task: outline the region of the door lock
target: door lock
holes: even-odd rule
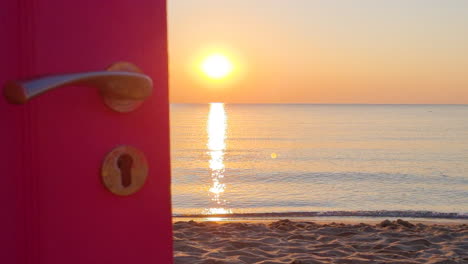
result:
[[[131,146],[124,145],[115,148],[105,156],[101,170],[102,182],[109,191],[117,195],[126,196],[133,194],[143,187],[148,174],[148,163],[144,154],[139,150]]]

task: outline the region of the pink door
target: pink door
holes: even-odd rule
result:
[[[50,90],[20,105],[9,104],[4,96],[0,96],[0,183],[0,263],[68,263],[136,263],[172,263],[171,213],[170,208],[170,177],[167,64],[166,0],[85,0],[75,1],[53,0],[2,0],[0,6],[0,89],[4,89],[5,81],[68,73],[102,71],[115,62],[124,61],[132,63],[153,80],[153,93],[135,110],[125,113],[113,110],[104,103],[102,91],[94,86],[73,84]],[[113,193],[104,183],[102,169],[105,158],[111,150],[122,145],[129,146],[142,154],[148,165],[147,178],[135,192],[122,195]],[[135,161],[121,185],[132,185],[133,166],[141,166]]]

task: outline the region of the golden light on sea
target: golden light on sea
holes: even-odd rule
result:
[[[221,198],[222,194],[225,192],[226,186],[222,181],[224,177],[225,168],[224,161],[224,156],[226,147],[225,138],[226,140],[227,118],[223,103],[211,103],[210,108],[207,125],[208,141],[207,143],[208,153],[210,157],[209,164],[211,175],[212,184],[208,191],[211,197],[211,199],[215,204],[213,207],[204,209],[203,214],[228,214],[233,212],[230,209],[226,208],[226,201]]]

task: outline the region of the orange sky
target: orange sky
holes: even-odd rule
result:
[[[468,104],[468,1],[460,0],[437,1],[433,0],[402,0],[386,1],[364,0],[341,1],[337,0],[223,0],[169,0],[169,19],[170,88],[171,102],[178,103],[228,102],[233,103],[450,103]],[[203,76],[198,67],[204,56],[214,52],[223,53],[233,61],[234,71],[225,79],[213,81]]]

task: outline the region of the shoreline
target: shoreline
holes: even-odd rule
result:
[[[336,211],[302,211],[268,212],[244,213],[213,214],[173,214],[174,217],[191,217],[195,218],[214,217],[243,218],[250,217],[266,217],[270,218],[299,217],[395,217],[418,218],[462,219],[468,219],[468,213],[454,212],[444,212],[420,210],[382,210],[366,211],[362,210],[352,211],[334,210]]]
[[[392,211],[382,210],[380,211],[334,211],[312,212],[288,212],[266,213],[241,213],[209,215],[193,214],[173,215],[173,222],[178,221],[188,221],[192,220],[197,221],[239,222],[263,222],[267,223],[279,220],[288,219],[296,221],[313,221],[319,223],[341,222],[342,223],[363,223],[375,224],[387,219],[394,220],[401,219],[417,223],[438,224],[461,224],[468,223],[468,213],[454,213],[426,211]]]
[[[194,217],[188,216],[172,216],[172,223],[183,221],[207,222],[230,223],[262,223],[266,224],[277,221],[284,220],[289,220],[299,222],[313,222],[321,224],[335,223],[352,224],[357,224],[361,223],[370,224],[377,224],[385,220],[395,221],[400,219],[414,223],[418,223],[432,225],[457,225],[468,224],[468,219],[457,219],[435,218],[394,217],[373,217],[351,216],[332,216],[310,217],[236,217],[201,216]]]

